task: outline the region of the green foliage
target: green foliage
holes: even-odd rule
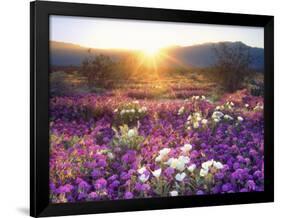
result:
[[[124,125],[119,127],[119,131],[115,128],[113,126],[113,129],[115,133],[115,135],[112,142],[112,146],[116,146],[120,147],[124,149],[130,149],[139,150],[143,141],[144,141],[144,137],[140,135],[139,135],[137,126],[131,129],[127,126],[129,125],[124,124]]]
[[[62,144],[64,148],[64,149],[68,150],[67,149],[72,147],[76,144],[78,144],[81,140],[81,138],[80,137],[76,135],[69,137],[64,134],[62,134],[58,136],[54,134],[51,134],[50,136],[51,140],[56,142]]]
[[[226,91],[233,92],[241,88],[247,76],[250,72],[250,67],[251,59],[249,49],[245,45],[241,44],[231,46],[226,43],[220,43],[219,46],[214,48],[216,56],[217,61],[215,66],[216,74],[217,72],[216,78],[218,78]]]
[[[160,196],[169,196],[169,192],[171,188],[171,184],[170,186],[169,182],[162,178],[156,179],[158,178],[153,178],[153,180],[151,182],[151,186],[152,186],[155,193]]]
[[[250,86],[250,91],[253,96],[263,96],[264,94],[264,83],[262,82],[252,82],[252,84]]]
[[[147,113],[147,108],[139,104],[138,101],[133,101],[135,102],[131,102],[120,105],[114,112],[115,112],[115,121],[117,124],[118,125],[126,124],[130,126],[135,125],[136,125],[138,121],[144,117]]]
[[[113,72],[114,64],[110,57],[101,54],[96,56],[92,56],[89,49],[89,57],[85,59],[82,63],[82,66],[80,72],[83,75],[87,77],[87,80],[89,84],[89,86],[98,85],[103,85],[103,84],[107,79],[111,78],[111,73]]]
[[[66,95],[70,93],[70,89],[68,84],[67,83],[66,79],[67,77],[67,73],[59,71],[55,71],[57,72],[52,72],[50,75],[50,83],[51,87],[50,88],[50,92],[51,96],[62,96]]]

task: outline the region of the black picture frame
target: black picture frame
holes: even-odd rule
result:
[[[30,3],[30,106],[30,215],[35,217],[42,216],[52,216],[97,213],[146,210],[191,207],[254,203],[267,202],[274,202],[274,102],[274,16],[252,15],[225,13],[192,11],[134,7],[112,6],[87,4],[54,2],[35,1]],[[265,127],[264,131],[265,141],[264,156],[265,168],[264,191],[260,192],[236,193],[213,195],[189,196],[124,200],[75,203],[53,204],[49,202],[49,91],[49,15],[61,15],[126,19],[179,22],[186,22],[210,24],[217,24],[264,27],[264,52],[265,80],[264,111]]]

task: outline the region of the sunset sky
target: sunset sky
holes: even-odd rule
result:
[[[83,46],[97,48],[111,48],[134,49],[157,49],[173,45],[185,46],[210,42],[229,41],[241,41],[249,46],[264,48],[264,39],[263,28],[257,27],[226,26],[224,25],[212,25],[185,23],[165,22],[143,21],[112,19],[95,18],[60,16],[52,15],[50,18],[50,40],[77,44]]]

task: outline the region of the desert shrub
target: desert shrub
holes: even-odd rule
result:
[[[87,77],[87,79],[89,86],[94,86],[103,85],[107,79],[110,79],[113,68],[115,63],[111,60],[111,58],[105,55],[101,54],[96,56],[92,56],[89,50],[89,57],[86,58],[82,63],[81,69],[80,72],[81,74]]]
[[[50,75],[50,92],[51,96],[63,96],[69,94],[71,91],[71,89],[67,83],[66,79],[67,75],[67,73],[60,71],[55,71],[57,72],[52,72]]]
[[[253,96],[263,96],[264,94],[264,83],[262,82],[257,82],[253,81],[250,86],[250,91]]]
[[[116,146],[120,147],[125,150],[129,149],[138,150],[140,149],[141,145],[141,144],[144,140],[144,137],[140,135],[139,135],[137,126],[131,129],[128,127],[129,126],[125,124],[119,127],[119,132],[117,129],[113,128],[114,133],[115,131],[115,135],[113,138],[112,142],[112,146]]]
[[[115,116],[114,114],[115,120],[116,125],[125,124],[132,126],[132,125],[136,125],[138,121],[144,117],[147,113],[147,108],[144,106],[142,106],[136,101],[133,102],[125,103],[121,105],[117,108],[115,110]]]
[[[103,104],[96,104],[92,105],[87,105],[79,108],[79,112],[81,116],[84,120],[97,119],[100,117],[105,116],[105,115],[110,116],[112,113],[112,109],[107,106],[106,106]]]
[[[241,88],[243,84],[245,79],[250,72],[250,67],[251,59],[249,49],[247,46],[241,43],[238,43],[234,45],[230,45],[226,43],[221,43],[214,49],[216,56],[216,63],[214,67],[218,74],[216,78],[218,78],[226,91],[233,92]]]

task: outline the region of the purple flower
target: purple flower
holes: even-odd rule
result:
[[[130,192],[126,192],[124,196],[125,199],[132,199],[134,197],[132,193]]]
[[[240,192],[248,192],[248,189],[244,188],[240,189]]]
[[[222,190],[223,192],[227,192],[231,190],[232,189],[232,185],[229,183],[227,183],[222,186]]]
[[[138,191],[142,191],[142,183],[138,182],[135,184],[135,189]]]
[[[261,179],[263,176],[262,172],[259,170],[258,170],[253,173],[255,174],[253,174],[256,179]]]
[[[233,164],[233,169],[236,170],[240,168],[240,163],[236,162]]]
[[[122,156],[122,161],[127,164],[129,164],[135,161],[136,155],[136,151],[130,150],[126,152],[127,153]]]
[[[105,160],[104,159],[100,159],[98,162],[99,167],[106,167],[107,164]]]
[[[94,179],[95,179],[101,176],[101,171],[98,169],[93,169],[92,173],[91,174]]]
[[[233,172],[231,176],[233,177],[231,178],[234,178],[236,180],[243,180],[243,171],[244,173],[243,169],[238,169],[234,172]]]
[[[64,193],[68,193],[71,192],[74,187],[72,185],[68,184],[67,184],[63,186],[60,186],[57,190],[58,193],[60,194]]]
[[[107,182],[104,178],[99,178],[101,179],[96,180],[95,185],[95,189],[99,190],[102,189],[106,188]]]
[[[78,188],[79,192],[86,192],[90,189],[90,185],[86,182],[85,181],[81,181],[78,185]]]
[[[172,177],[175,172],[175,169],[170,167],[169,167],[165,169],[164,174],[168,177]]]
[[[113,189],[118,187],[120,183],[118,180],[113,181],[110,185],[109,184],[110,188],[114,188]]]
[[[92,192],[87,196],[91,199],[96,199],[98,196],[96,192]]]
[[[256,185],[254,181],[252,180],[248,180],[246,184],[247,187],[249,191],[255,191],[256,187]]]
[[[141,191],[146,192],[150,190],[150,185],[149,184],[145,184],[138,182],[137,182],[135,186],[135,189],[140,192],[143,192]]]
[[[224,174],[220,172],[217,172],[219,173],[215,173],[217,174],[215,175],[217,179],[222,180],[224,178]]]
[[[196,193],[196,195],[204,195],[205,194],[202,190],[198,190]]]

